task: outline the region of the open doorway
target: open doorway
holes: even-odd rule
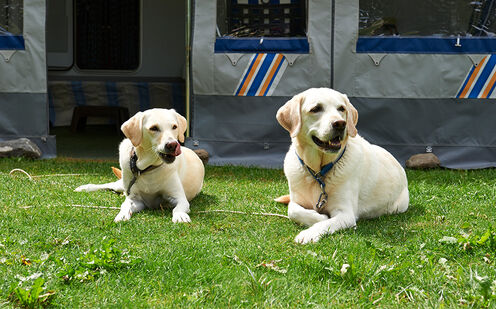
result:
[[[46,34],[48,74],[48,89],[51,133],[57,136],[57,150],[59,156],[98,158],[117,158],[117,146],[122,137],[118,129],[121,123],[137,112],[151,108],[174,108],[181,113],[185,113],[185,58],[186,1],[136,0],[109,0],[101,1],[79,0],[47,0],[47,29]]]

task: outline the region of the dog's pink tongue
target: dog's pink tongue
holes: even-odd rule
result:
[[[176,156],[180,155],[181,153],[181,146],[178,142],[177,145],[173,155]]]

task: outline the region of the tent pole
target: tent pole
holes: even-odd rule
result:
[[[186,133],[186,137],[190,137],[190,126],[191,122],[190,115],[190,60],[191,44],[190,40],[191,40],[190,34],[191,30],[191,4],[192,0],[187,0],[186,25],[185,41],[186,41],[185,55],[186,61],[186,71],[185,92],[186,118],[188,123]]]

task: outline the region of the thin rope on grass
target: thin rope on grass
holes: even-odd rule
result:
[[[12,177],[15,172],[19,172],[25,174],[29,179],[30,180],[31,180],[32,182],[33,178],[30,174],[25,171],[21,169],[16,169],[18,168],[14,169],[9,172],[9,176],[11,176]]]
[[[227,210],[206,210],[202,211],[197,211],[193,213],[201,213],[199,214],[208,213],[232,213],[237,214],[252,215],[273,216],[289,219],[289,217],[285,215],[273,213],[256,213],[258,212],[252,213],[239,211]],[[89,208],[100,209],[114,209],[118,210],[121,208],[119,207],[102,206],[84,205],[73,204],[71,205],[67,205],[67,207]]]
[[[33,176],[34,178],[49,177],[58,177],[75,176],[82,176],[93,175],[97,175],[95,174],[79,174],[73,173],[71,174],[53,174],[39,175]]]
[[[121,208],[119,207],[103,206],[85,205],[71,204],[73,205],[67,205],[67,207],[87,208],[98,209],[109,209],[118,210]]]
[[[289,217],[285,215],[273,213],[258,213],[256,212],[252,213],[239,211],[229,210],[205,210],[203,211],[198,211],[195,213],[232,213],[236,214],[253,215],[272,216],[274,216],[289,219]]]
[[[21,173],[27,176],[31,181],[35,179],[33,178],[52,177],[59,177],[74,176],[78,176],[95,175],[93,174],[55,174],[37,175],[32,176],[27,172],[22,169],[16,168],[9,172],[9,176],[13,177],[12,176],[17,172],[17,173]]]

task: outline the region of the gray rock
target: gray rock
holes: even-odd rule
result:
[[[407,168],[416,169],[425,169],[436,168],[440,167],[440,161],[438,157],[434,154],[432,153],[420,153],[422,154],[417,154],[410,157],[406,162],[406,166]]]
[[[207,165],[209,158],[209,153],[204,149],[196,149],[194,150],[193,150],[199,157],[202,161],[204,165]]]
[[[28,139],[26,138],[22,138],[13,140],[5,141],[0,141],[0,158],[7,157],[23,157],[32,158],[36,159],[41,157],[42,153],[38,146]]]

